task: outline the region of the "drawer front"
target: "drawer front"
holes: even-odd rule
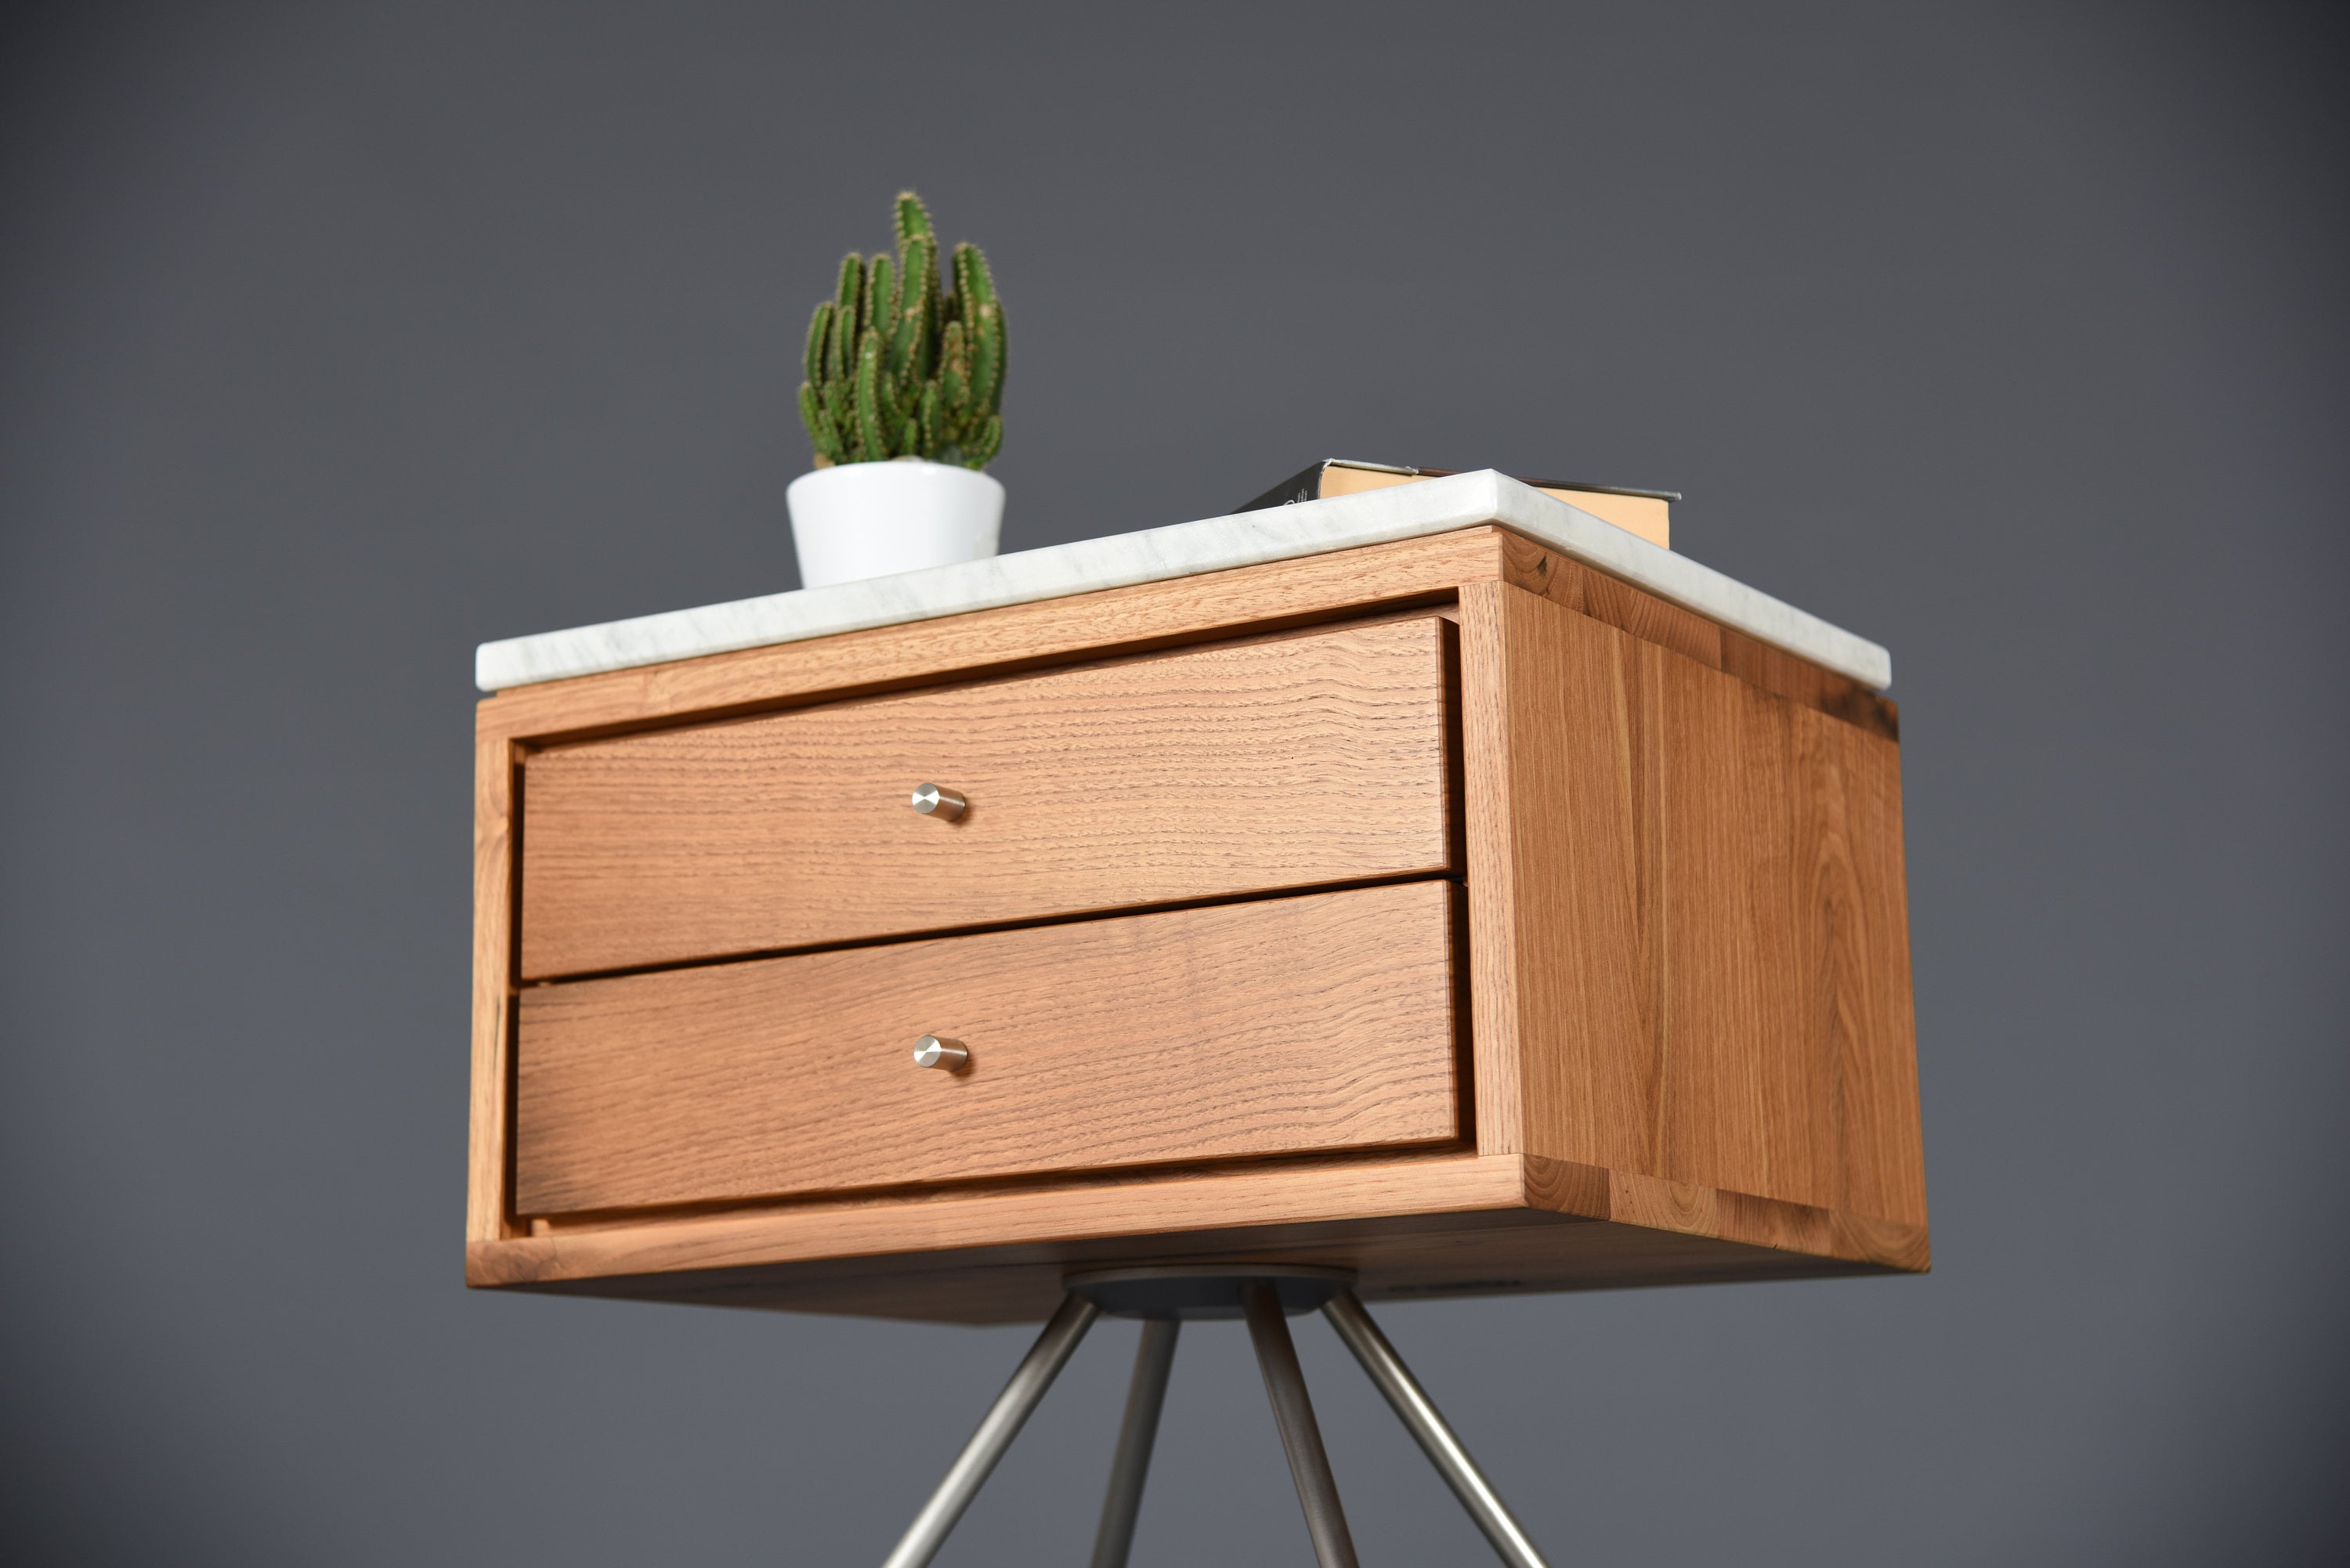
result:
[[[522,799],[520,964],[533,979],[1450,868],[1446,673],[1451,624],[1430,617],[666,732],[548,751],[526,762]],[[925,781],[962,794],[970,805],[959,821],[912,811],[910,792]]]
[[[1461,1137],[1463,1097],[1453,975],[1455,888],[1437,880],[542,986],[523,992],[517,1041],[515,1211],[532,1215],[1248,1156],[1443,1144]],[[971,1057],[959,1072],[916,1066],[911,1047],[926,1033],[958,1041]]]

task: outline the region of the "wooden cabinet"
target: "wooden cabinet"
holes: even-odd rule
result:
[[[1491,525],[1298,560],[515,690],[481,704],[477,773],[475,1054],[468,1280],[482,1285],[979,1321],[1040,1315],[1070,1269],[1205,1259],[1336,1262],[1359,1271],[1366,1298],[1920,1269],[1927,1262],[1893,708],[1868,691]],[[960,821],[917,815],[908,793],[928,780],[969,796]],[[918,1068],[910,1053],[923,1033],[962,1042],[967,1071]]]

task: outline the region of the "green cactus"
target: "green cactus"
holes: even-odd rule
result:
[[[1004,317],[985,259],[976,245],[958,243],[948,260],[952,292],[941,291],[939,247],[927,211],[913,192],[900,192],[894,207],[895,254],[844,257],[833,298],[817,305],[808,327],[798,401],[819,466],[912,456],[983,470],[996,454],[1002,442],[1001,399],[1005,362]]]

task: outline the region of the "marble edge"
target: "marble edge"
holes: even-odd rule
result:
[[[1361,493],[1043,547],[980,561],[484,643],[475,651],[475,684],[488,691],[1152,582],[1498,523],[1690,609],[1881,691],[1890,683],[1890,655],[1881,648],[1502,474],[1487,470]]]

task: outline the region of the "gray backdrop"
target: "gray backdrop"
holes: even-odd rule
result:
[[[758,1564],[877,1562],[1023,1346],[1027,1334],[473,1294],[461,1288],[468,939],[470,651],[477,640],[792,587],[781,492],[807,457],[790,404],[801,327],[845,247],[879,248],[901,183],[992,254],[1015,330],[1003,477],[1014,549],[1216,514],[1320,455],[1549,472],[1683,490],[1679,548],[1893,647],[1905,717],[1910,888],[1937,1271],[1930,1277],[1399,1305],[1385,1320],[1559,1564],[2331,1562],[2345,1540],[2345,59],[2339,14],[2229,5],[1378,7],[521,5],[16,7],[0,61],[0,1556],[19,1563]],[[1137,1563],[1303,1563],[1308,1550],[1240,1330],[1186,1339]],[[947,1552],[952,1564],[1081,1563],[1135,1331],[1114,1324],[1088,1345]],[[1482,1545],[1318,1323],[1301,1334],[1367,1564],[1477,1561]]]

